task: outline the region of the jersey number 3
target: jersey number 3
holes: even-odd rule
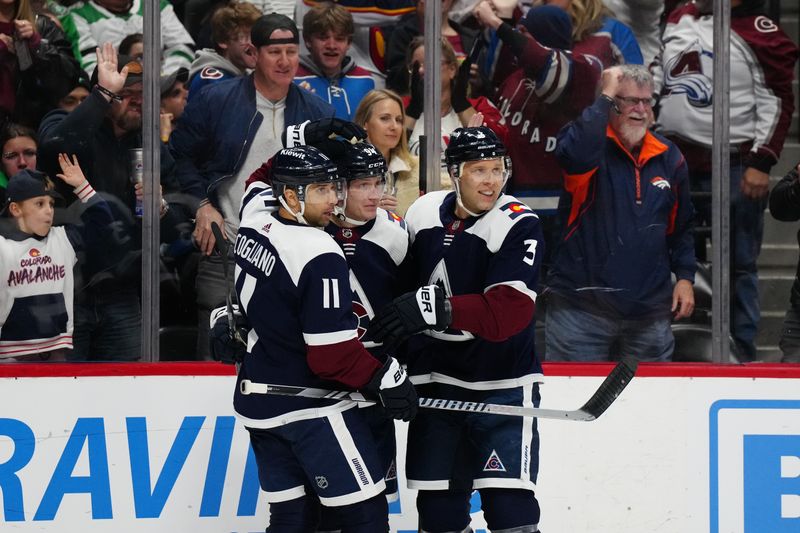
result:
[[[322,278],[323,286],[323,308],[329,309],[330,308],[338,308],[340,307],[338,279]]]
[[[523,258],[523,262],[531,266],[535,265],[534,264],[536,248],[538,243],[536,239],[528,239],[524,241],[524,244],[528,246]]]

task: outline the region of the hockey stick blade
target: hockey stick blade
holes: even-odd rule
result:
[[[609,374],[594,394],[578,411],[592,417],[585,420],[594,420],[604,413],[622,392],[634,377],[638,365],[638,361],[631,357],[624,357]]]
[[[627,358],[620,361],[589,400],[579,410],[559,410],[442,399],[428,398],[419,398],[419,407],[424,408],[464,412],[475,412],[502,415],[577,421],[593,421],[605,412],[633,378],[637,365],[636,360]],[[254,394],[265,394],[336,400],[347,400],[372,404],[377,403],[357,392],[257,383],[243,379],[240,384],[240,392],[245,395]]]

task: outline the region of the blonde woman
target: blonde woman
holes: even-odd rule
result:
[[[391,90],[377,89],[368,92],[361,101],[355,113],[354,122],[364,128],[368,136],[368,141],[380,151],[388,163],[388,169],[394,180],[393,186],[394,195],[385,195],[381,200],[380,207],[404,216],[407,209],[420,195],[418,159],[410,153],[404,127],[405,115],[402,98]]]
[[[535,3],[553,5],[563,9],[569,14],[573,27],[573,53],[580,53],[594,56],[600,60],[605,68],[621,64],[643,64],[643,58],[639,45],[631,29],[627,26],[614,18],[614,13],[600,0],[543,0]]]

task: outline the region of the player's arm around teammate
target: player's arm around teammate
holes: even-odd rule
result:
[[[374,318],[369,331],[375,339],[392,346],[415,334],[424,332],[425,339],[411,339],[415,346],[409,355],[409,374],[419,380],[422,396],[464,401],[538,406],[541,368],[534,349],[534,309],[542,252],[542,234],[538,218],[529,207],[502,192],[511,170],[505,146],[489,128],[472,127],[455,130],[444,155],[455,190],[430,192],[413,203],[406,216],[412,239],[411,253],[421,288],[397,298]],[[535,419],[517,419],[484,414],[444,413],[423,409],[409,426],[405,474],[410,488],[418,489],[417,503],[421,532],[434,533],[470,531],[469,500],[473,490],[479,489],[485,520],[492,531],[538,532],[539,506],[534,493],[538,467],[538,432]]]
[[[415,416],[417,397],[405,373],[392,357],[384,361],[368,353],[359,341],[351,305],[352,293],[345,256],[331,238],[319,229],[329,224],[344,188],[333,162],[313,147],[302,146],[279,151],[265,170],[274,191],[251,195],[248,188],[242,210],[242,221],[235,245],[236,287],[242,311],[253,328],[248,337],[248,349],[237,379],[312,387],[329,387],[331,381],[372,392],[392,417],[407,419]],[[263,489],[271,505],[268,532],[313,531],[318,525],[319,505],[341,509],[343,531],[370,533],[389,530],[382,464],[368,425],[353,402],[243,394],[238,386],[234,398],[235,411],[249,431]],[[280,206],[277,212],[266,204],[276,198]]]

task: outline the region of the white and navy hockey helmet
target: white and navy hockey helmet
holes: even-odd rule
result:
[[[323,147],[336,163],[341,177],[345,179],[348,184],[359,179],[379,178],[378,188],[382,194],[395,194],[394,184],[385,159],[382,155],[372,144],[365,142],[353,142],[342,140],[326,142]],[[346,215],[347,205],[347,197],[337,208],[337,215],[340,219],[356,226],[365,224],[367,220],[357,220],[350,218]]]
[[[493,131],[486,126],[479,127],[457,128],[450,136],[450,140],[445,152],[445,161],[449,172],[453,178],[457,178],[460,174],[463,163],[471,161],[502,158],[509,177],[511,170],[511,161],[507,154],[506,147]]]
[[[340,200],[343,195],[343,179],[339,176],[337,166],[331,159],[315,147],[306,145],[281,149],[272,159],[269,169],[269,179],[273,186],[275,197],[281,197],[286,187],[296,190],[299,201],[304,201],[306,187],[315,184],[332,182],[337,184],[337,191],[340,191]]]
[[[341,154],[337,154],[335,161],[339,169],[339,175],[348,181],[365,178],[376,177],[385,178],[388,171],[388,166],[384,157],[372,144],[365,142],[349,143],[351,142],[341,142],[343,149]]]

